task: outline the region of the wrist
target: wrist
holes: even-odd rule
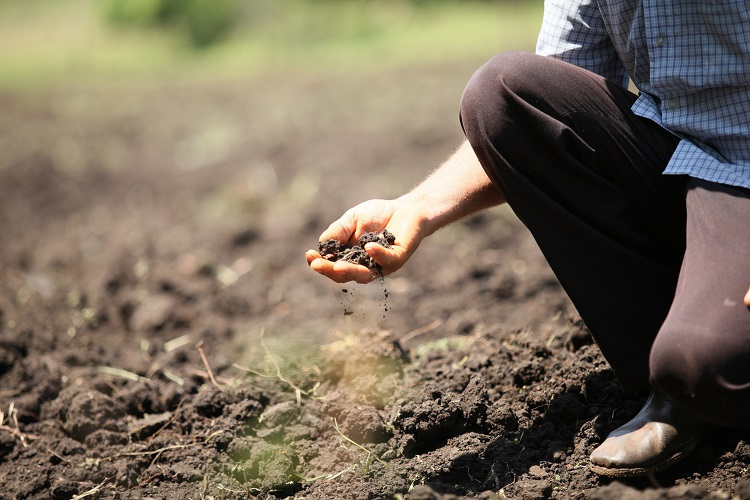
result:
[[[395,200],[398,205],[403,206],[408,206],[414,217],[416,225],[419,229],[420,236],[420,240],[432,234],[441,228],[446,224],[437,203],[422,194],[413,192],[409,192]]]

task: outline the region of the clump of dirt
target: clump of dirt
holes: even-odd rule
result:
[[[386,229],[381,234],[370,232],[364,234],[358,239],[359,245],[351,245],[343,244],[336,240],[332,239],[327,239],[319,243],[319,252],[324,259],[334,262],[341,260],[364,266],[376,272],[381,272],[383,268],[370,257],[364,249],[365,244],[372,242],[380,244],[386,248],[390,248],[395,243],[395,236]]]

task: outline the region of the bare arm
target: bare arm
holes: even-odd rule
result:
[[[383,274],[389,274],[402,267],[424,238],[450,223],[483,209],[503,203],[504,199],[485,174],[468,142],[464,142],[442,165],[410,192],[394,200],[370,200],[352,208],[336,221],[320,236],[320,241],[332,238],[344,243],[355,243],[358,237],[367,232],[381,232],[386,228],[396,236],[396,243],[389,250],[373,242],[366,245],[365,250],[383,269]],[[356,281],[365,284],[373,279],[373,275],[366,267],[340,261],[333,263],[321,258],[316,250],[308,250],[306,254],[307,262],[313,270],[338,282]]]
[[[426,209],[426,236],[445,226],[466,216],[487,208],[504,203],[504,198],[486,175],[469,143],[465,140],[446,162],[445,162],[415,188],[400,198],[410,202],[424,205]]]

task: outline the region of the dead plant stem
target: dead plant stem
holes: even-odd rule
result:
[[[139,452],[123,452],[119,453],[109,456],[100,458],[100,460],[110,460],[122,457],[133,456],[138,456],[159,455],[164,452],[172,450],[189,448],[189,447],[197,445],[201,443],[189,443],[191,444],[177,445],[172,445],[160,448],[156,450]]]
[[[220,390],[224,390],[221,386],[217,381],[211,368],[208,362],[208,360],[202,348],[204,341],[202,340],[197,343],[196,347],[200,355],[204,365],[207,371],[209,378],[215,387],[216,387]]]
[[[7,418],[8,424],[13,423],[13,426],[5,424],[6,415],[0,408],[0,429],[10,433],[19,439],[25,449],[28,445],[26,439],[34,440],[39,438],[39,436],[25,433],[21,431],[17,416],[17,411],[13,402],[11,402],[9,406]]]
[[[398,339],[400,343],[404,343],[416,337],[427,333],[437,328],[442,324],[442,320],[437,319],[429,324],[412,331],[404,335]]]
[[[266,354],[266,356],[273,366],[276,374],[264,374],[252,369],[235,364],[233,366],[238,369],[245,371],[264,378],[275,378],[291,387],[295,392],[297,402],[297,406],[301,404],[301,396],[303,395],[312,399],[317,399],[311,393],[302,389],[292,381],[283,376],[280,367],[270,350],[267,346],[264,339],[265,332],[265,328],[262,327],[259,335],[260,339],[260,343]]]
[[[368,454],[368,461],[370,457],[372,457],[383,465],[387,465],[386,463],[371,451],[362,445],[353,440],[344,434],[339,428],[336,418],[334,418],[334,427],[338,434],[345,439],[345,440],[359,448]]]
[[[97,494],[98,492],[110,478],[105,478],[101,483],[94,487],[78,495],[74,495],[71,500],[78,500]]]
[[[186,399],[183,397],[178,404],[171,418],[146,440],[148,441],[152,440],[166,428],[174,422],[178,415],[182,405]]]

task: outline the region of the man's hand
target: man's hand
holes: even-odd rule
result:
[[[390,274],[403,266],[424,238],[446,225],[485,208],[503,203],[504,199],[488,178],[468,142],[464,141],[460,147],[435,171],[410,192],[394,200],[370,200],[351,209],[329,227],[320,237],[321,241],[330,238],[343,243],[356,244],[359,237],[366,232],[380,233],[386,228],[396,237],[395,243],[389,250],[375,243],[368,243],[364,248],[372,259],[382,267],[384,275]],[[316,250],[308,250],[305,255],[311,268],[337,282],[356,281],[362,283],[372,281],[375,277],[368,268],[343,261],[332,262],[325,260]]]
[[[750,289],[749,289],[744,298],[744,302],[746,306],[750,307]]]
[[[330,226],[320,237],[320,241],[331,238],[343,243],[358,244],[358,238],[363,234],[370,232],[381,233],[385,228],[397,238],[389,250],[376,243],[368,243],[364,248],[371,258],[382,267],[384,276],[400,269],[416,249],[424,237],[426,213],[418,202],[401,199],[396,200],[370,200],[352,208]],[[367,267],[343,261],[332,262],[322,258],[317,250],[307,250],[306,255],[307,262],[313,270],[339,283],[351,281],[366,283],[377,277]]]

